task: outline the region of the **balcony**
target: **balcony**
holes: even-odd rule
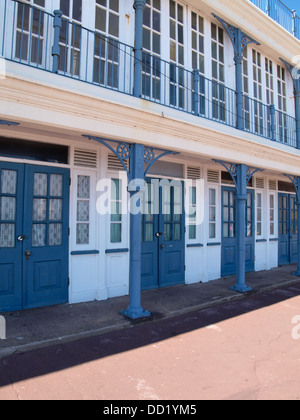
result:
[[[298,39],[300,39],[300,19],[297,15],[295,11],[290,10],[284,3],[279,0],[249,0],[269,16],[275,21]]]
[[[55,73],[59,75],[133,96],[134,92],[134,75],[135,59],[133,47],[63,19],[35,7],[16,0],[0,0],[4,13],[0,21],[4,28],[0,36],[0,53],[7,60],[46,71]],[[191,71],[144,51],[141,64],[142,78],[142,99],[182,111],[203,118],[236,128],[237,124],[237,93],[223,84],[206,78],[196,69]],[[296,128],[295,118],[247,96],[243,96],[243,131],[292,147],[297,149]]]

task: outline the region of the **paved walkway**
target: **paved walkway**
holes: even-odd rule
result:
[[[94,335],[99,335],[112,330],[132,327],[141,320],[133,321],[126,319],[120,315],[120,310],[128,307],[129,297],[125,296],[104,301],[75,304],[68,304],[16,312],[2,313],[6,321],[6,340],[0,340],[0,358],[15,352],[22,352],[59,343],[72,341]],[[216,305],[229,300],[241,299],[245,296],[228,289],[235,284],[235,277],[218,279],[207,283],[200,283],[192,285],[185,285],[145,292],[142,293],[142,306],[151,312],[150,322],[156,319],[166,318],[203,308]],[[267,271],[246,274],[246,283],[254,289],[251,293],[258,293],[292,283],[300,282],[300,278],[291,275],[296,269],[295,264]]]

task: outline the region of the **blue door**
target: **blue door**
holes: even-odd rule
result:
[[[230,187],[222,187],[222,238],[221,261],[221,276],[224,277],[236,274],[236,217],[235,194],[235,189]],[[246,272],[254,271],[254,190],[248,190],[247,193],[245,229],[246,243]]]
[[[69,203],[69,170],[42,166],[0,163],[1,175],[1,209],[0,232],[0,311],[8,311],[38,307],[67,302],[68,298],[68,225]]]
[[[18,235],[23,235],[23,207],[24,165],[19,165],[0,162],[0,311],[6,311],[22,309],[22,242],[17,240]]]
[[[157,188],[159,180],[155,180],[156,184],[148,182],[148,198],[145,203],[148,210],[143,216],[142,229],[142,289],[146,290],[182,284],[185,282],[184,250],[185,238],[185,217],[183,209],[183,197],[184,191],[182,182],[178,182],[170,185],[168,180],[165,185]]]
[[[279,211],[279,234],[278,239],[279,265],[285,265],[295,263],[297,260],[297,217],[298,217],[297,213],[296,196],[289,194],[285,194],[279,193],[279,203],[278,207]]]

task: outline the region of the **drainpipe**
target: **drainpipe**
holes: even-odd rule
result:
[[[134,4],[135,14],[135,46],[134,50],[135,54],[134,73],[134,96],[140,98],[142,95],[142,66],[143,34],[143,16],[144,10],[146,6],[145,0],[135,0]]]
[[[63,14],[61,10],[56,10],[52,13],[54,13],[54,19],[53,23],[54,31],[54,38],[52,50],[53,62],[53,67],[52,69],[53,73],[58,73],[59,64],[60,52],[60,48],[59,44],[60,38],[60,33],[62,25],[62,19],[61,19]]]

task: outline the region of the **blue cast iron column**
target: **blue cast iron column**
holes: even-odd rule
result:
[[[142,97],[142,61],[143,55],[142,57],[143,43],[143,15],[146,4],[145,1],[147,0],[135,0],[134,4],[134,8],[136,12],[135,15],[135,46],[134,50],[135,52],[134,75],[134,97]]]
[[[257,45],[261,45],[258,42],[244,33],[238,28],[228,23],[221,18],[214,14],[212,15],[219,21],[226,31],[230,38],[234,49],[234,59],[236,67],[236,102],[237,124],[237,129],[244,130],[243,100],[243,56],[244,50],[248,44],[253,43]]]
[[[129,305],[127,309],[121,311],[121,314],[129,318],[134,319],[150,316],[150,312],[143,309],[141,305],[141,255],[142,219],[142,214],[140,210],[135,215],[131,210],[130,215],[130,257],[129,280]],[[143,145],[138,144],[134,144],[131,146],[130,169],[130,174],[131,180],[144,180],[144,156],[145,150]],[[141,185],[137,185],[138,183],[133,182],[132,185],[131,190],[129,190],[130,196],[137,194],[140,190],[142,193]]]
[[[142,253],[142,245],[141,241],[142,235],[142,207],[138,200],[142,200],[143,190],[145,187],[145,179],[149,171],[153,164],[163,157],[171,154],[176,155],[179,153],[160,149],[155,149],[139,144],[129,144],[124,142],[109,140],[94,136],[88,135],[81,135],[84,137],[97,142],[105,146],[118,158],[127,174],[129,183],[128,190],[131,197],[140,194],[132,200],[140,211],[130,211],[130,257],[129,280],[129,305],[127,309],[121,311],[121,314],[131,319],[143,318],[150,316],[150,312],[142,308],[141,303],[141,295],[142,273],[141,267]]]
[[[236,194],[235,198],[236,204],[236,229],[237,251],[237,259],[236,263],[237,269],[236,276],[237,284],[230,289],[243,293],[251,290],[251,288],[246,285],[245,279],[246,265],[245,266],[246,250],[245,236],[246,228],[245,224],[246,216],[247,188],[247,168],[245,164],[241,164],[236,166]]]
[[[294,66],[289,63],[283,59],[281,57],[281,61],[283,62],[290,73],[293,80],[294,89],[295,103],[295,107],[296,127],[296,143],[297,149],[300,149],[300,69],[296,66]]]

